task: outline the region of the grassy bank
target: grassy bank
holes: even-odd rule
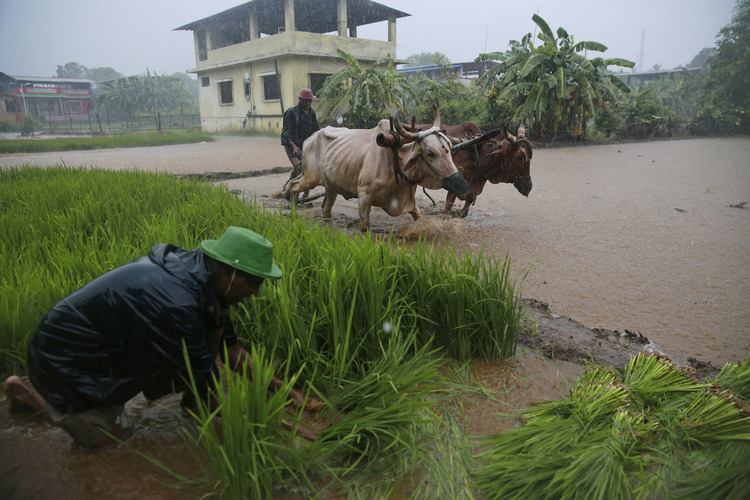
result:
[[[48,139],[22,139],[0,140],[0,154],[35,153],[59,151],[84,150],[157,146],[203,142],[209,142],[214,140],[211,135],[198,132],[188,132],[172,131],[164,134],[145,134],[117,135],[93,137],[71,137]]]

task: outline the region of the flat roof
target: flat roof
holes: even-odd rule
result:
[[[279,27],[285,27],[284,0],[253,0],[208,17],[195,21],[174,29],[174,31],[181,30],[196,30],[217,22],[226,22],[230,23],[247,19],[250,11],[253,7],[257,7],[258,26],[259,32],[265,34],[276,34]],[[338,21],[337,12],[338,0],[295,0],[295,20],[296,30],[314,33],[325,33],[338,31]],[[411,16],[409,14],[369,0],[347,0],[347,17],[350,24],[360,26],[388,20],[391,17],[399,18]]]
[[[17,81],[26,82],[54,83],[62,83],[66,82],[81,83],[97,83],[94,80],[66,78],[48,77],[17,76],[9,75]]]

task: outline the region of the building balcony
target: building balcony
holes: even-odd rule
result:
[[[190,72],[198,72],[212,69],[223,68],[259,61],[284,57],[314,57],[339,58],[336,49],[340,49],[350,54],[359,61],[370,62],[389,55],[394,56],[396,49],[396,42],[371,40],[334,35],[297,31],[280,33],[207,51],[206,56],[203,60],[196,54],[197,69]]]

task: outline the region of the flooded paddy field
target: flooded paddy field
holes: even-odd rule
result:
[[[572,319],[587,328],[639,332],[679,364],[692,357],[717,365],[747,359],[750,354],[750,207],[750,138],[701,139],[561,148],[535,148],[532,164],[533,189],[526,199],[510,185],[488,185],[464,220],[446,215],[443,210],[444,191],[428,191],[436,205],[419,189],[417,197],[424,217],[415,223],[408,214],[394,218],[375,208],[372,213],[373,233],[383,236],[391,231],[409,241],[423,236],[439,244],[452,244],[458,252],[482,251],[497,258],[509,257],[521,296],[548,304],[551,314]],[[3,498],[195,498],[208,491],[185,492],[168,488],[169,476],[124,446],[95,453],[74,447],[66,434],[27,417],[8,416],[6,401],[0,401],[0,488]],[[286,203],[269,197],[288,179],[288,173],[273,173],[289,164],[277,138],[220,137],[213,143],[147,148],[0,156],[0,168],[30,164],[152,170],[180,174],[226,174],[221,181],[250,201],[254,199],[272,209],[288,210]],[[474,363],[472,375],[489,388],[507,394],[506,404],[466,401],[467,434],[491,434],[510,424],[496,418],[495,413],[564,395],[569,381],[580,372],[580,366],[562,361],[553,362],[522,346],[515,360]],[[148,406],[137,400],[128,405],[126,424],[128,442],[141,451],[152,454],[189,478],[200,472],[181,440],[176,400],[167,398],[162,406]],[[333,208],[333,225],[356,233],[357,203],[339,197]],[[303,214],[320,218],[320,199],[301,206]]]

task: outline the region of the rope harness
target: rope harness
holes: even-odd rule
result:
[[[398,154],[398,150],[402,144],[400,134],[393,132],[397,139],[397,144],[391,148],[393,161],[394,177],[397,185],[400,177],[413,186],[418,183],[409,178],[401,168]],[[447,136],[438,130],[435,130],[416,139],[412,144],[412,152],[414,152],[418,144],[422,142],[426,138],[434,134],[438,136],[441,146],[446,153],[450,154],[451,141]],[[420,153],[419,157],[431,171],[443,180],[448,177],[438,172]],[[443,140],[448,145],[447,149],[443,144]]]
[[[398,150],[401,145],[401,136],[391,126],[391,130],[397,139],[397,143],[391,149],[392,153],[394,174],[395,183],[399,184],[399,176],[411,185],[419,184],[407,176],[400,166]],[[447,136],[438,130],[428,133],[414,141],[412,148],[412,153],[419,143],[432,134],[438,135],[439,141],[444,150],[447,154],[451,154],[451,141]],[[447,177],[442,174],[432,167],[432,166],[420,153],[419,157],[430,170],[444,181]],[[423,185],[423,192],[430,200],[435,207],[437,203],[427,192]],[[448,144],[448,149],[443,144],[443,140]]]
[[[517,179],[524,177],[519,175],[512,166],[507,153],[501,157],[497,157],[493,159],[493,166],[499,165],[502,169],[504,171],[510,176],[512,183],[515,183]],[[510,146],[517,144],[521,142],[526,142],[530,144],[530,141],[526,138],[520,138],[522,139],[517,139],[515,143],[511,143]],[[480,169],[477,169],[482,177],[486,180],[487,179],[481,171]],[[527,153],[525,149],[524,147],[524,152]]]

